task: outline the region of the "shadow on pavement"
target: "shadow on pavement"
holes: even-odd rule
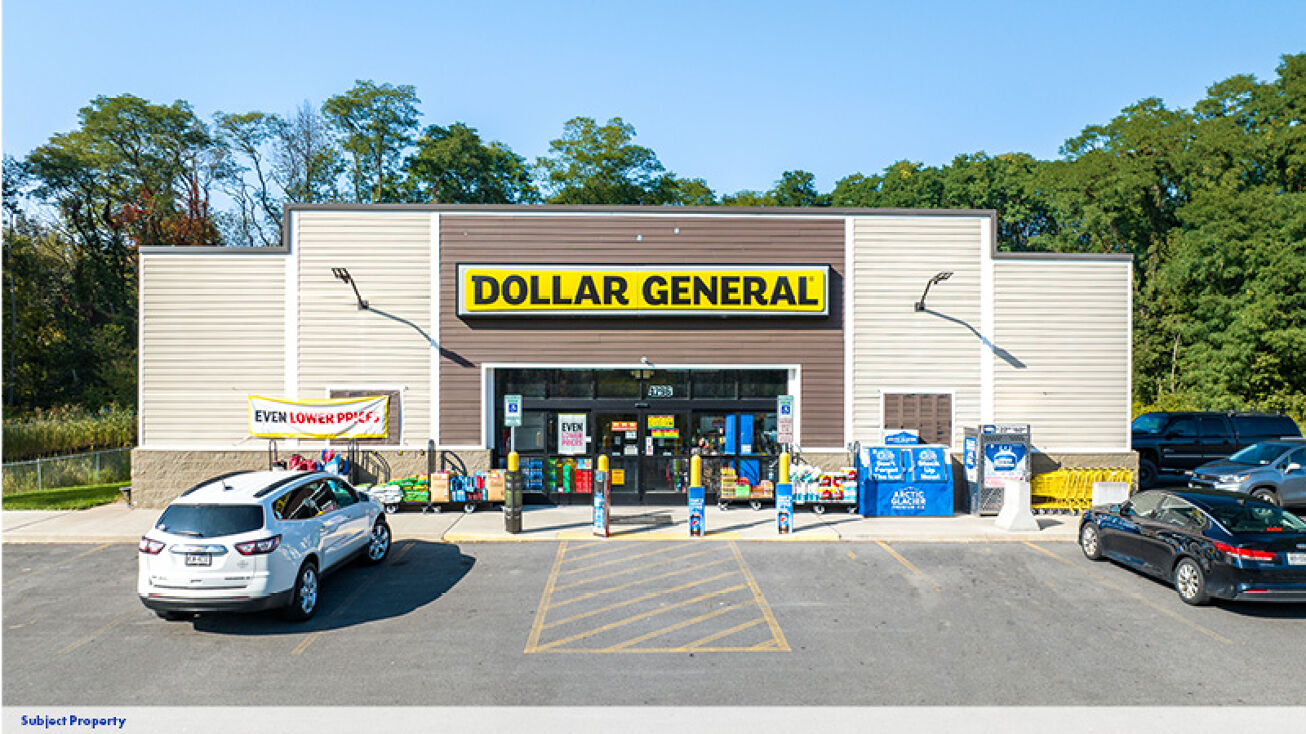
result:
[[[321,583],[318,611],[313,618],[305,622],[284,621],[277,610],[246,614],[202,614],[190,621],[196,631],[230,635],[257,636],[298,635],[311,632],[345,628],[369,622],[403,616],[432,603],[456,585],[475,565],[475,559],[462,553],[457,545],[422,541],[401,541],[393,547],[389,557],[378,566],[370,567],[355,561],[326,576]]]

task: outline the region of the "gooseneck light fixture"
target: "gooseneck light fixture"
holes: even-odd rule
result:
[[[914,304],[914,310],[918,312],[926,310],[925,300],[932,285],[939,283],[952,277],[953,272],[947,271],[940,272],[933,276],[927,283],[923,292],[921,299]]]
[[[362,299],[355,282],[346,268],[332,267],[331,270],[334,277],[351,286],[356,297],[359,310],[365,310],[369,308],[369,304],[366,300]]]

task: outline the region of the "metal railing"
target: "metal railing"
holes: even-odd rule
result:
[[[3,463],[3,494],[8,495],[16,493],[74,486],[110,483],[130,480],[130,448],[121,448],[7,463]]]

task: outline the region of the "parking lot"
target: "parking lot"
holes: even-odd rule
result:
[[[411,704],[745,704],[1301,704],[1304,696],[1289,667],[1306,653],[1306,605],[1227,604],[1190,609],[1167,586],[1111,564],[1087,562],[1072,543],[754,543],[730,541],[581,541],[453,544],[403,540],[376,571],[353,565],[326,579],[319,615],[306,624],[291,624],[270,613],[200,617],[191,622],[163,622],[135,598],[136,549],[131,545],[4,545],[4,699],[6,704],[338,705]]]

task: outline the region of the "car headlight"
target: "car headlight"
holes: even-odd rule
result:
[[[1219,481],[1228,483],[1245,481],[1252,475],[1248,474],[1232,474],[1228,475],[1222,475],[1219,477]]]

